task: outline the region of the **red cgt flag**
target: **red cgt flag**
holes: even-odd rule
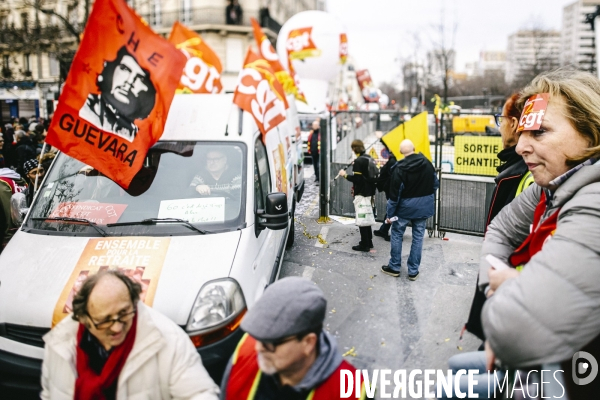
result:
[[[268,61],[277,79],[283,87],[286,94],[292,94],[298,100],[306,102],[306,100],[296,83],[296,79],[287,71],[283,67],[276,52],[267,36],[265,35],[256,19],[251,18],[251,22],[253,26],[254,35],[259,51],[259,55],[267,61]]]
[[[128,188],[132,180],[143,164],[147,151],[162,135],[168,112],[185,64],[185,56],[166,40],[156,34],[121,0],[96,0],[79,48],[75,56],[48,133],[47,142],[67,154],[93,167],[123,187]]]
[[[220,78],[222,71],[222,66],[220,60],[217,55],[200,36],[177,21],[173,25],[169,40],[178,49],[180,49],[187,59],[179,85],[176,93],[219,93],[222,89]]]
[[[251,113],[255,120],[264,137],[268,132],[286,119],[286,112],[287,104],[283,88],[276,78],[275,73],[272,69],[268,61],[258,56],[249,47],[246,57],[243,69],[240,74],[237,86],[235,90],[233,102],[245,111]]]

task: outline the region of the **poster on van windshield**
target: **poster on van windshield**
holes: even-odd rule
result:
[[[86,278],[103,270],[112,269],[119,269],[142,286],[142,292],[140,298],[146,305],[152,306],[156,290],[166,255],[170,242],[170,238],[154,237],[120,237],[118,238],[95,238],[89,240],[84,250],[60,295],[54,310],[52,321],[52,328],[72,312],[72,300],[81,287]]]

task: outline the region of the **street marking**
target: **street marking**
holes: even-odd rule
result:
[[[307,279],[312,280],[312,277],[315,270],[315,268],[310,266],[305,266],[303,271],[302,273],[302,277]]]
[[[327,234],[329,230],[329,227],[325,226],[321,228],[320,235],[323,240],[327,239],[326,238]],[[315,246],[321,248],[325,247],[325,245],[321,243],[320,242],[318,239],[315,243]]]

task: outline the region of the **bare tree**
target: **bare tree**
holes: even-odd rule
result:
[[[48,53],[59,62],[60,69],[60,81],[64,80],[67,74],[75,52],[80,42],[83,31],[88,18],[93,0],[72,0],[66,3],[66,7],[60,7],[59,2],[48,0],[13,0],[13,8],[20,11],[21,22],[17,25],[14,20],[10,22],[6,21],[0,25],[0,49],[5,54],[35,54]],[[6,79],[11,79],[19,77],[26,79],[31,77],[31,72],[26,70],[16,71],[8,70],[4,68],[1,75]]]
[[[445,16],[445,9],[443,6],[440,12],[440,22],[432,27],[434,36],[432,40],[433,49],[428,56],[428,67],[433,79],[437,80],[441,83],[443,104],[447,104],[448,93],[451,79],[451,75],[455,67],[455,41],[458,24],[454,21],[450,26],[446,23]]]

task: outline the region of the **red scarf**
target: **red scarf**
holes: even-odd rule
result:
[[[522,266],[529,262],[534,255],[541,250],[544,244],[553,236],[557,226],[558,216],[560,209],[556,211],[542,223],[540,224],[543,215],[546,210],[546,195],[543,191],[540,200],[535,210],[533,223],[531,233],[519,247],[513,252],[509,258],[510,264],[514,267]]]
[[[77,335],[77,358],[76,367],[78,376],[75,385],[75,400],[105,400],[104,391],[110,388],[116,382],[133,347],[136,335],[137,319],[137,313],[133,320],[131,328],[122,344],[114,348],[108,358],[99,376],[89,365],[89,356],[80,346],[85,330],[85,326],[80,323]]]

